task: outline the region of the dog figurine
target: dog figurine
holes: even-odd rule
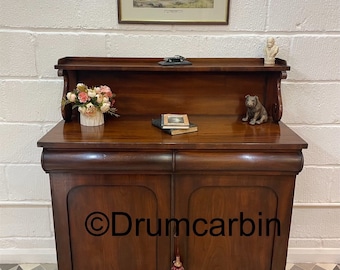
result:
[[[258,96],[245,95],[245,104],[247,108],[246,116],[241,120],[245,122],[248,121],[250,125],[261,124],[267,122],[268,118],[268,115],[266,110],[259,100]]]

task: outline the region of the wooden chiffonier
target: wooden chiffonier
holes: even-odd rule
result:
[[[159,66],[159,59],[145,58],[104,58],[68,57],[59,60],[56,66],[60,76],[64,76],[64,95],[75,87],[79,81],[91,86],[107,84],[117,95],[115,104],[121,114],[120,118],[106,118],[104,126],[86,127],[79,124],[77,112],[68,107],[62,110],[64,119],[38,141],[38,146],[43,147],[42,166],[50,176],[58,263],[59,270],[109,269],[120,270],[170,270],[174,259],[174,250],[178,250],[185,270],[222,269],[238,270],[242,269],[285,270],[295,179],[303,166],[302,149],[307,147],[307,143],[280,121],[282,113],[281,82],[289,68],[284,60],[277,59],[274,66],[265,66],[262,59],[189,59],[193,65],[183,66]],[[151,125],[151,119],[159,117],[160,113],[187,113],[191,122],[198,126],[198,132],[172,136]],[[246,94],[257,95],[267,109],[270,118],[268,122],[260,125],[251,125],[241,120],[246,111],[244,103]]]

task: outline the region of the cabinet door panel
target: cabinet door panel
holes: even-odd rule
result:
[[[181,252],[183,256],[183,262],[186,269],[248,269],[250,265],[254,269],[280,269],[280,267],[272,268],[273,258],[273,251],[279,252],[274,245],[274,240],[282,237],[284,243],[289,236],[281,229],[286,221],[285,216],[291,212],[282,213],[282,203],[291,204],[286,198],[280,198],[280,185],[286,181],[280,181],[280,176],[276,182],[273,177],[227,176],[182,175],[176,178],[175,189],[175,197],[176,203],[175,214],[178,219],[185,218],[189,219],[189,230],[186,231],[186,224],[182,221],[179,227],[179,239]],[[280,254],[284,265],[285,254]],[[288,181],[288,186],[293,187]]]
[[[170,264],[170,238],[163,235],[154,235],[157,231],[157,219],[163,219],[170,216],[170,177],[165,175],[157,176],[107,175],[103,176],[75,176],[68,180],[68,184],[72,183],[67,196],[67,210],[70,244],[70,249],[72,261],[72,269],[115,269],[119,270],[142,269],[168,269]]]

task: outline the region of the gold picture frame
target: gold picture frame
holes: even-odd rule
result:
[[[140,23],[147,24],[145,23],[166,24],[228,24],[229,4],[229,0],[199,0],[195,1],[191,0],[182,0],[178,1],[170,0],[118,0],[118,19],[119,23]]]

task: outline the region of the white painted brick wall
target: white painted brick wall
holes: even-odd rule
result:
[[[48,121],[58,121],[60,118],[60,110],[50,110],[59,106],[60,106],[60,100],[55,99],[54,97],[62,95],[63,83],[62,81],[35,80],[19,79],[13,80],[4,80],[0,83],[1,89],[6,90],[0,92],[0,100],[16,101],[14,102],[3,102],[1,110],[1,117],[2,121],[9,122],[34,123]],[[28,101],[33,103],[31,106],[27,106]],[[26,108],[28,109],[21,109]]]
[[[284,4],[279,1],[270,1],[268,17],[267,23],[268,21],[267,29],[270,31],[293,31],[304,32],[301,34],[307,34],[315,32],[323,32],[321,31],[329,32],[333,31],[338,32],[340,28],[340,8],[338,0],[325,0],[321,1],[317,0],[300,1],[292,0],[288,0],[284,2]]]
[[[0,32],[0,53],[0,75],[3,76],[26,77],[27,76],[36,76],[37,74],[35,66],[35,59],[34,38],[32,34],[28,32],[13,32],[4,30]]]
[[[5,166],[1,165],[3,166],[0,166],[0,201],[4,201],[8,199],[8,190],[7,183],[5,175]]]
[[[339,194],[340,186],[340,181],[337,180],[340,179],[340,168],[335,168],[331,166],[325,166],[320,168],[316,166],[309,166],[307,165],[300,175],[298,180],[298,184],[295,191],[295,202],[300,203],[320,203],[324,202],[333,203],[340,203],[340,198]]]
[[[55,261],[55,250],[48,178],[40,166],[41,149],[36,147],[36,141],[60,120],[60,99],[63,83],[61,78],[57,77],[54,67],[60,57],[73,56],[159,57],[179,54],[189,57],[263,57],[263,47],[268,36],[274,36],[280,48],[279,57],[287,60],[291,70],[282,85],[284,109],[283,121],[289,125],[309,143],[309,148],[304,151],[305,165],[303,172],[297,178],[288,260],[297,262],[316,261],[340,262],[340,107],[340,0],[281,1],[269,0],[258,1],[244,0],[231,0],[229,25],[165,25],[131,24],[119,25],[117,21],[117,1],[96,0],[50,1],[0,0],[0,137],[0,228],[0,262],[42,262]]]
[[[338,82],[322,82],[313,81],[311,82],[290,82],[284,84],[284,93],[283,97],[284,111],[283,122],[294,124],[304,123],[309,125],[332,124],[340,124],[340,109],[335,108],[339,108],[340,86]],[[329,108],[334,108],[333,110]]]
[[[50,195],[49,180],[48,175],[43,172],[40,165],[8,165],[6,168],[6,176],[8,180],[8,199],[11,201],[23,201],[27,200],[32,201],[50,201]]]
[[[290,63],[292,66],[292,76],[289,78],[293,80],[324,81],[340,80],[340,66],[339,55],[340,41],[338,36],[329,36],[318,35],[314,36],[308,36],[296,37],[292,39],[291,53],[290,58]]]
[[[5,217],[5,221],[9,224],[13,224],[13,226],[3,226],[0,231],[0,238],[23,237],[31,238],[38,237],[52,237],[52,232],[50,226],[48,217],[49,215],[49,207],[25,207],[20,206],[16,207],[4,207],[4,206],[0,208],[0,215]]]

